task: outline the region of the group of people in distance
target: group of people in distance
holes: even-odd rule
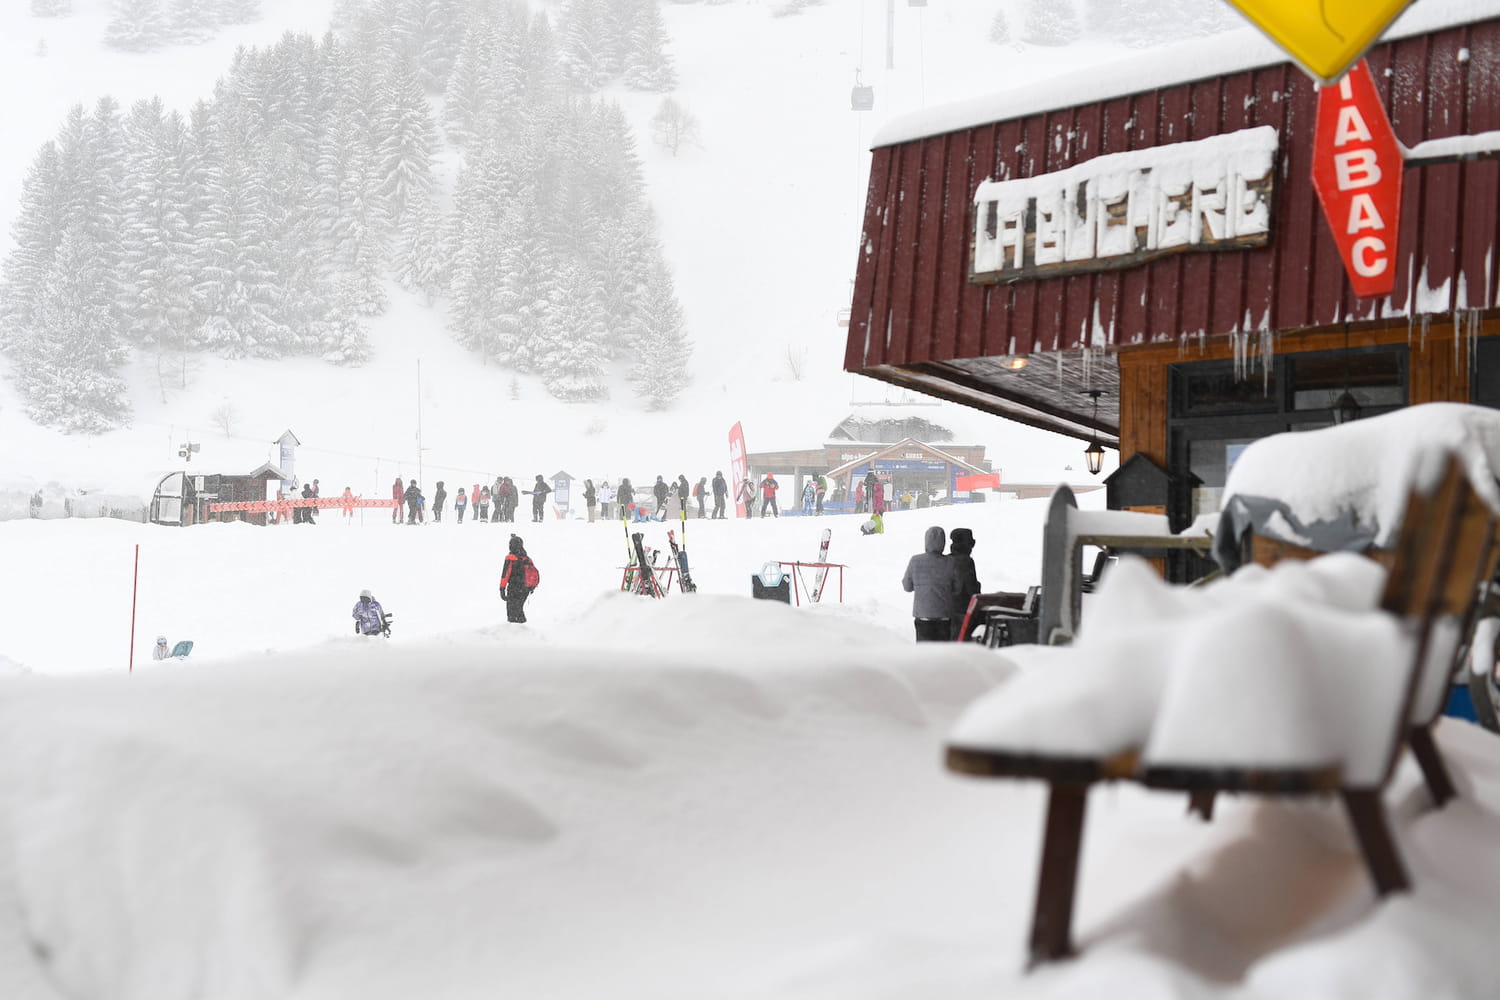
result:
[[[521,495],[532,496],[532,522],[544,521],[546,497],[553,491],[542,474],[537,474],[530,490],[520,491],[510,477],[496,477],[493,486],[474,483],[469,491],[460,486],[453,493],[453,509],[457,523],[463,523],[466,512],[471,512],[472,522],[514,522]],[[415,479],[403,484],[402,477],[396,476],[392,488],[392,524],[406,524],[421,524],[427,521],[427,499]],[[434,523],[440,522],[449,496],[445,481],[438,480],[432,499],[432,519]],[[344,497],[353,500],[352,492],[346,487]]]
[[[982,590],[971,554],[975,545],[972,530],[956,527],[949,536],[941,526],[931,526],[924,534],[924,552],[911,557],[902,579],[903,590],[913,594],[913,615],[916,642],[958,640],[970,599]],[[945,542],[949,544],[949,553],[943,553]]]

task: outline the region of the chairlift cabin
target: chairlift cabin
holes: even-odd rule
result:
[[[857,81],[851,92],[851,110],[858,112],[865,112],[873,110],[874,104],[874,90],[873,86],[861,84]]]

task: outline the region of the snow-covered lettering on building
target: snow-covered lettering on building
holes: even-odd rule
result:
[[[1168,253],[1264,246],[1270,241],[1272,192],[1278,133],[1272,126],[1261,126],[1198,140],[1099,156],[1067,169],[1030,178],[982,182],[976,190],[970,281],[994,283],[1048,275],[1129,266]]]

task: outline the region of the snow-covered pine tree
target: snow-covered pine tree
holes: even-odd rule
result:
[[[660,7],[660,0],[637,0],[638,6],[626,46],[623,71],[625,82],[634,89],[655,92],[668,92],[676,87],[676,72],[667,49],[668,38]]]
[[[224,114],[215,122],[212,158],[206,169],[208,203],[201,225],[194,297],[206,319],[197,336],[201,345],[229,357],[252,356],[277,357],[287,337],[279,321],[277,306],[282,292],[276,285],[277,268],[272,256],[266,175],[254,162],[244,122],[237,119],[242,111],[221,106],[214,110]]]
[[[193,44],[208,40],[215,32],[218,21],[215,0],[168,0],[166,19],[168,26],[168,41]]]
[[[432,304],[448,284],[449,270],[445,252],[443,221],[429,198],[410,206],[411,221],[398,241],[392,275],[403,288],[421,294],[427,304]]]
[[[597,90],[611,79],[609,62],[618,62],[619,39],[610,37],[606,20],[606,0],[568,0],[558,29],[559,61],[563,76],[575,89],[589,93]]]
[[[67,193],[64,189],[64,174],[58,144],[50,140],[40,148],[23,182],[19,214],[12,228],[14,247],[6,258],[0,283],[0,349],[11,349],[24,332],[33,329],[42,293],[52,272],[54,258],[67,226]]]
[[[1028,0],[1022,31],[1022,40],[1033,45],[1053,47],[1067,46],[1077,40],[1081,32],[1072,0]]]
[[[261,5],[260,0],[217,0],[217,19],[220,24],[231,25],[252,23],[259,20],[261,15]]]
[[[112,47],[130,51],[143,51],[155,48],[167,43],[172,35],[159,0],[113,0],[111,20],[106,25],[103,38],[106,44]]]
[[[30,0],[30,10],[33,15],[41,17],[63,17],[71,15],[73,11],[73,5],[72,0]]]
[[[427,0],[422,5],[421,36],[422,46],[415,65],[418,81],[427,93],[440,94],[444,92],[462,42],[465,12],[460,0]]]
[[[184,210],[189,201],[185,173],[185,127],[179,115],[166,115],[160,98],[135,103],[125,123],[126,147],[122,237],[122,332],[130,342],[156,348],[159,355],[177,355],[186,349],[193,324],[192,276],[189,270],[192,237]]]
[[[1011,34],[1009,24],[1005,10],[996,10],[991,22],[988,34],[988,39],[992,44],[1001,45],[1008,44],[1011,40]],[[1109,2],[1109,0],[1097,0],[1097,2]]]
[[[606,398],[607,391],[604,381],[607,357],[603,324],[594,308],[590,282],[578,264],[564,264],[550,286],[542,336],[535,349],[537,368],[550,394],[563,401],[580,402]]]
[[[105,280],[107,265],[97,254],[97,247],[79,226],[70,226],[61,239],[37,307],[34,324],[14,353],[17,386],[33,421],[69,432],[100,433],[128,423],[130,409],[125,384],[118,374],[128,352],[121,346],[111,313],[110,284]]]
[[[639,322],[634,345],[634,361],[628,374],[638,396],[645,401],[650,410],[668,409],[681,392],[687,380],[687,364],[692,350],[687,339],[683,314],[672,287],[671,278],[663,262],[652,269],[638,305]]]
[[[323,361],[344,366],[355,366],[369,359],[370,353],[368,333],[356,317],[358,289],[346,284],[334,296],[326,315],[313,324],[312,331],[317,340]]]
[[[437,139],[428,103],[415,76],[406,65],[392,67],[379,88],[383,98],[371,126],[380,139],[376,155],[381,194],[387,215],[386,227],[400,240],[408,239],[416,222],[415,209],[429,201],[434,184],[432,162]]]

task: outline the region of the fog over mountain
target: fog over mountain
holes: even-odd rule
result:
[[[890,115],[1130,54],[1131,48],[1234,26],[1225,6],[1212,2],[964,2],[915,7],[868,0],[666,3],[656,0],[37,0],[1,15],[10,88],[38,98],[0,126],[7,140],[0,210],[11,221],[0,274],[0,428],[28,454],[12,477],[142,490],[184,439],[268,441],[288,426],[349,478],[374,465],[489,469],[494,462],[723,461],[723,432],[743,420],[751,449],[815,445],[860,402],[922,402],[843,375],[839,309],[847,303],[872,128]],[[1014,454],[1062,470],[1071,443],[945,404],[933,421],[993,448],[997,466]],[[854,113],[846,96],[854,83],[875,87],[875,110]]]

